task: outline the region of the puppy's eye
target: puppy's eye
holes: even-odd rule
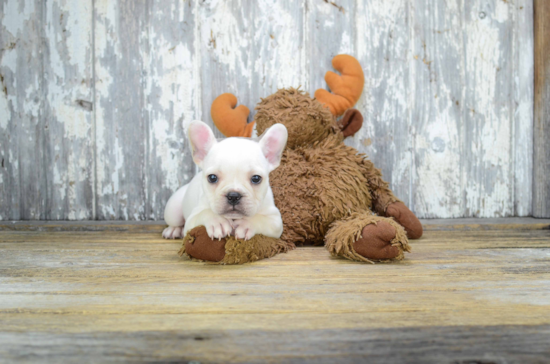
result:
[[[218,177],[214,174],[209,174],[211,175],[208,175],[207,179],[209,183],[213,183],[212,184],[217,182],[218,181]]]
[[[262,177],[258,175],[255,175],[251,177],[251,182],[254,184],[258,184],[262,181]]]

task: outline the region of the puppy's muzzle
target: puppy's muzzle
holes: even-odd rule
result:
[[[236,192],[229,192],[226,196],[227,199],[229,204],[233,206],[235,206],[239,204],[242,196],[240,193]]]

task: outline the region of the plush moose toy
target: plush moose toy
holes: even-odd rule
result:
[[[247,123],[249,109],[243,105],[236,107],[237,99],[231,94],[220,95],[212,104],[211,113],[214,123],[225,136],[251,137],[255,127],[258,136],[275,123],[283,123],[288,129],[288,142],[279,167],[269,174],[276,205],[282,214],[284,230],[280,240],[257,235],[248,241],[240,241],[231,237],[217,241],[210,240],[203,227],[194,228],[185,238],[179,255],[185,254],[193,258],[227,264],[237,264],[269,257],[281,252],[294,248],[296,244],[324,244],[331,255],[363,262],[398,260],[404,258],[404,251],[409,251],[408,238],[416,239],[422,236],[422,226],[416,216],[392,193],[380,172],[365,156],[343,143],[344,138],[352,135],[360,129],[363,119],[360,112],[352,108],[361,95],[364,83],[363,69],[356,59],[348,55],[338,55],[332,60],[333,67],[342,74],[327,72],[325,79],[332,92],[320,89],[315,92],[315,99],[299,89],[281,89],[262,100],[256,107],[255,122]]]

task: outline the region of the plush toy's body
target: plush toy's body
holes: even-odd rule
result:
[[[362,125],[362,117],[356,109],[348,109],[355,104],[362,90],[363,74],[359,64],[352,56],[336,56],[332,63],[342,74],[327,73],[326,79],[336,96],[320,89],[315,94],[323,103],[296,89],[283,89],[264,99],[258,104],[255,118],[256,130],[260,134],[275,123],[283,123],[288,129],[288,142],[279,167],[269,175],[276,204],[282,214],[284,229],[281,239],[285,244],[324,244],[331,254],[358,261],[375,261],[403,259],[403,251],[409,251],[407,235],[411,238],[419,238],[422,234],[422,226],[414,214],[394,196],[378,169],[363,155],[343,143],[344,137],[354,134]],[[212,114],[216,125],[227,136],[239,135],[250,136],[252,123],[247,125],[244,107],[233,109],[236,105],[236,99],[224,94],[217,99],[212,106]],[[343,118],[338,123],[335,119],[343,113]]]

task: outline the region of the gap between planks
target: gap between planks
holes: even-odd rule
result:
[[[0,231],[39,231],[43,232],[68,231],[95,231],[146,232],[160,232],[167,226],[161,221],[94,221],[89,220],[85,221],[0,221]],[[468,218],[446,219],[422,219],[421,221],[425,231],[471,231],[494,230],[550,230],[550,219],[541,219],[529,217],[517,217],[513,218]]]

